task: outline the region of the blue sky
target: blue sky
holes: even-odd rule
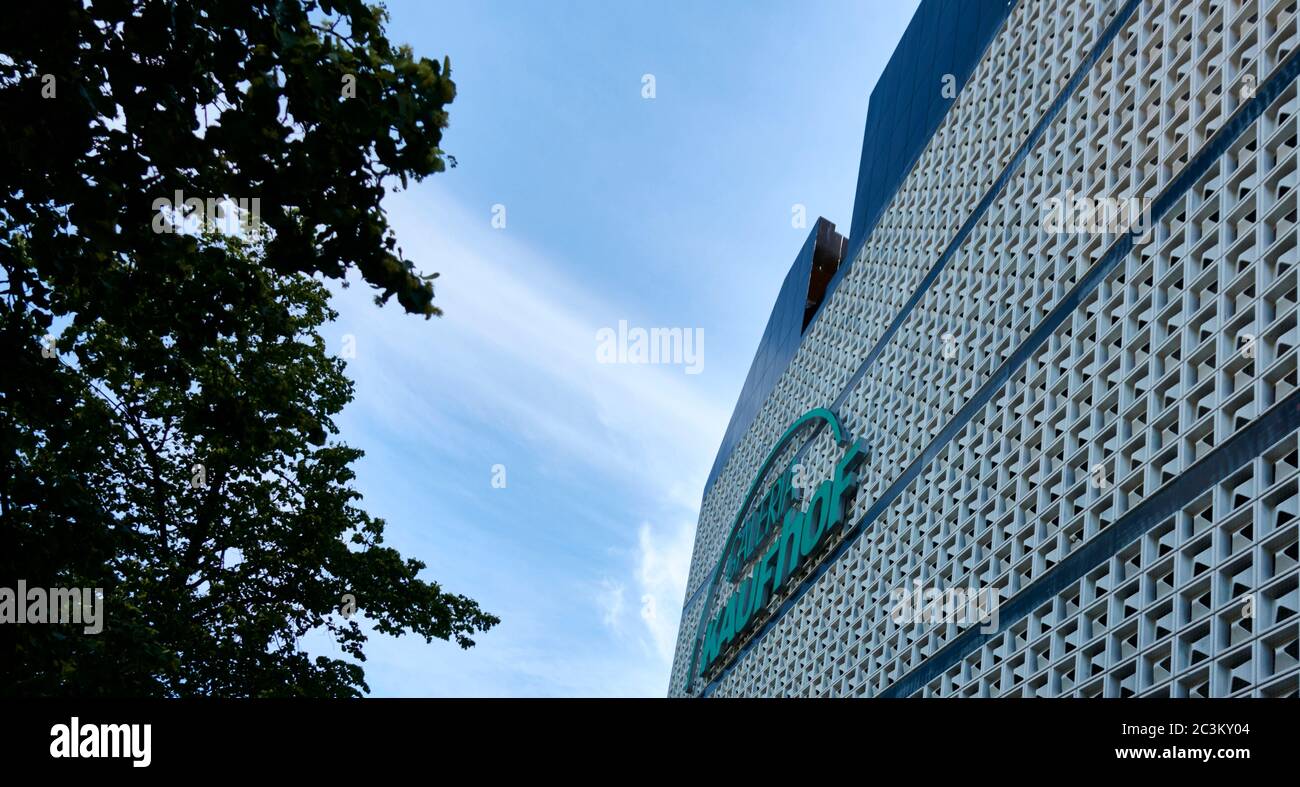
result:
[[[847,234],[869,93],[916,7],[916,0],[794,3],[392,2],[389,36],[428,57],[450,56],[458,91],[443,145],[460,166],[385,200],[400,246],[424,271],[439,271],[436,301],[446,316],[427,321],[373,305],[364,286],[336,292],[340,318],[325,334],[338,351],[350,340],[357,397],[339,419],[343,440],[366,451],[356,483],[370,512],[388,521],[387,543],[428,564],[427,577],[475,599],[503,620],[466,652],[449,643],[372,635],[366,676],[375,696],[661,696],[665,693],[703,484],[780,284],[808,230],[791,227],[792,206],[806,205],[809,223],[823,214]],[[623,321],[632,327],[701,329],[704,336],[702,373],[688,375],[683,365],[598,364],[596,333]],[[505,488],[492,486],[494,464],[505,467]],[[493,227],[494,206],[504,206],[505,227]],[[647,73],[654,76],[654,98],[642,98]],[[307,646],[330,653],[332,644],[315,639]]]

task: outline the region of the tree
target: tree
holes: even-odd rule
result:
[[[438,147],[455,91],[448,67],[388,43],[383,12],[358,3],[49,2],[17,6],[0,32],[0,132],[9,144],[0,172],[8,188],[0,204],[0,344],[7,366],[0,392],[0,586],[103,587],[106,596],[104,633],[90,636],[66,626],[0,626],[17,656],[0,665],[0,692],[90,694],[351,695],[367,690],[361,667],[347,660],[306,657],[295,641],[310,629],[324,628],[352,658],[363,660],[364,631],[339,611],[353,600],[380,632],[456,640],[462,647],[498,621],[472,601],[417,577],[424,565],[382,545],[383,522],[359,509],[350,466],[362,453],[337,442],[333,418],[353,395],[341,361],[329,356],[317,329],[334,318],[322,280],[357,271],[382,305],[394,297],[407,312],[434,316],[432,280],[401,255],[380,203],[386,185],[420,179],[453,163]],[[171,231],[158,204],[188,198],[256,199],[260,231],[228,234]]]

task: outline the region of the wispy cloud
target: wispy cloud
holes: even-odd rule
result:
[[[601,582],[597,600],[602,612],[602,622],[607,626],[617,628],[623,615],[625,587],[622,583],[605,577]]]
[[[502,616],[503,625],[481,638],[468,661],[419,643],[376,636],[369,649],[378,693],[662,694],[666,687],[702,486],[726,420],[727,406],[679,366],[601,364],[596,360],[597,330],[620,319],[653,326],[656,320],[638,304],[584,290],[559,272],[562,267],[490,225],[490,214],[474,215],[431,186],[392,199],[390,214],[407,255],[442,273],[436,296],[446,315],[430,323],[371,303],[363,285],[337,291],[341,318],[334,330],[352,338],[357,351],[348,368],[357,385],[357,399],[345,413],[343,437],[370,452],[358,478],[368,505],[389,520],[390,541],[431,561],[431,575],[453,590],[471,595]],[[490,488],[488,468],[499,461],[507,468],[507,489]],[[415,673],[443,668],[461,671],[455,686]],[[417,506],[411,501],[412,477],[431,478]]]
[[[647,523],[643,523],[638,533],[639,559],[637,574],[642,603],[641,618],[655,646],[657,654],[667,663],[671,664],[679,623],[680,607],[685,591],[694,537],[694,525],[682,519],[677,525],[664,532],[657,531]]]
[[[439,271],[438,302],[448,315],[437,321],[435,329],[392,308],[353,315],[368,325],[367,340],[380,343],[379,353],[368,357],[359,349],[354,371],[361,385],[363,375],[383,386],[382,412],[392,425],[409,428],[409,414],[433,393],[456,409],[489,417],[573,461],[602,467],[654,495],[668,494],[679,504],[694,508],[729,410],[678,366],[644,366],[597,363],[596,332],[609,324],[594,315],[628,318],[639,307],[633,303],[619,303],[579,289],[547,259],[489,225],[489,214],[472,215],[433,188],[421,189],[418,206],[400,196],[392,201],[392,217],[408,255]],[[441,413],[430,413],[445,428],[452,428]]]

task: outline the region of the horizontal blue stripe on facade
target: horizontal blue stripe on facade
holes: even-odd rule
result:
[[[978,627],[966,630],[876,696],[884,698],[910,696],[984,644],[1001,634],[1133,542],[1276,444],[1300,426],[1300,390],[1287,397],[1170,482],[1081,546],[998,608],[998,630],[984,634]]]

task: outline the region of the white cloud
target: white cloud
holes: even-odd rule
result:
[[[390,216],[409,256],[443,275],[437,281],[437,303],[446,313],[433,326],[403,313],[395,305],[379,310],[362,303],[372,293],[362,284],[340,294],[350,303],[343,316],[357,315],[365,323],[338,329],[357,334],[357,356],[348,369],[358,381],[358,396],[394,429],[406,434],[414,411],[439,420],[413,424],[431,439],[445,439],[452,426],[438,408],[487,414],[520,435],[569,460],[589,464],[640,487],[640,491],[694,511],[730,410],[679,365],[600,364],[596,358],[596,332],[604,326],[598,315],[619,315],[644,324],[630,315],[634,305],[605,302],[574,285],[554,265],[502,231],[491,228],[486,216],[472,216],[434,188],[423,188],[417,202],[402,194],[391,201]],[[362,387],[373,380],[372,396]],[[430,401],[431,392],[446,402]]]
[[[430,323],[403,313],[395,304],[376,310],[364,283],[337,292],[340,316],[331,348],[344,333],[355,336],[356,355],[347,369],[358,385],[343,437],[362,447],[384,444],[386,461],[398,470],[380,485],[388,495],[408,493],[412,486],[395,480],[460,461],[482,461],[475,450],[528,447],[527,455],[545,457],[543,465],[511,470],[511,491],[527,489],[527,474],[542,475],[559,491],[574,479],[610,491],[599,503],[626,515],[587,520],[528,501],[537,520],[520,524],[554,533],[529,542],[574,545],[573,528],[616,523],[589,533],[610,558],[576,565],[572,583],[550,573],[553,554],[528,553],[516,577],[497,576],[462,561],[454,590],[479,598],[489,586],[503,625],[480,638],[471,658],[377,635],[367,650],[384,674],[372,676],[378,693],[660,695],[667,686],[700,495],[730,409],[695,375],[687,375],[682,366],[601,364],[596,359],[596,330],[619,319],[650,326],[655,318],[636,319],[634,306],[582,289],[549,260],[461,206],[430,185],[391,200],[390,216],[408,256],[439,273],[436,302],[447,315]],[[494,505],[485,463],[482,490],[464,489],[436,501],[440,533],[473,521],[473,509]],[[474,539],[479,553],[500,554],[511,548],[509,531],[472,530],[460,537]],[[390,536],[428,526],[408,518],[389,519]],[[455,671],[460,681],[427,674],[437,663]],[[367,490],[367,505],[397,506]],[[564,609],[596,610],[565,619]],[[633,522],[676,522],[662,528]]]
[[[625,588],[622,584],[607,578],[601,581],[600,591],[597,596],[597,602],[602,611],[602,622],[608,627],[617,627],[624,610],[624,600]]]
[[[684,597],[694,537],[694,527],[684,520],[665,534],[658,532],[648,523],[643,523],[638,534],[638,562],[636,577],[642,600],[641,618],[659,656],[667,663],[671,663],[675,647],[680,615],[680,607]]]

